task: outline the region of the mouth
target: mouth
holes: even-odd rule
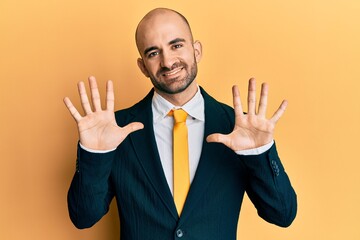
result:
[[[162,76],[167,77],[171,77],[175,75],[181,71],[181,69],[182,71],[184,67],[179,67],[181,68],[177,68],[170,71],[168,71],[162,74]]]

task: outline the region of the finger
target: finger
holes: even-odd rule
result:
[[[227,135],[216,133],[214,134],[209,135],[206,139],[207,142],[211,142],[222,143],[226,145],[229,145],[227,144],[228,140]]]
[[[265,116],[267,107],[268,91],[268,84],[264,83],[263,82],[261,89],[260,101],[259,102],[258,115]]]
[[[80,121],[82,117],[75,107],[74,106],[71,101],[68,97],[65,97],[64,100],[63,100],[67,108],[75,120],[78,122]]]
[[[114,111],[114,104],[115,100],[114,96],[113,83],[110,79],[107,83],[106,92],[106,109],[110,111]]]
[[[130,123],[122,128],[123,130],[124,138],[126,138],[126,136],[133,132],[144,128],[144,125],[140,122],[132,122],[134,123]]]
[[[288,104],[289,103],[285,100],[283,100],[281,104],[270,120],[271,121],[275,123],[278,121],[285,111]]]
[[[249,80],[248,91],[248,113],[251,114],[255,114],[256,112],[256,83],[254,78],[252,78]]]
[[[97,84],[95,77],[91,76],[88,79],[90,87],[91,94],[93,106],[95,111],[101,111],[101,101],[99,92]]]
[[[78,89],[81,101],[82,106],[86,114],[88,114],[92,113],[91,105],[90,105],[86,91],[84,83],[82,81],[78,83]]]
[[[233,103],[235,115],[235,119],[237,116],[241,116],[243,115],[243,111],[241,102],[240,95],[238,88],[235,84],[232,88],[233,99]]]

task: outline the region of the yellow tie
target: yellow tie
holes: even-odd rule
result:
[[[169,114],[174,116],[173,141],[173,161],[174,195],[174,199],[177,210],[179,215],[181,214],[187,195],[190,185],[189,161],[188,144],[188,132],[186,124],[187,113],[181,109],[172,110]]]

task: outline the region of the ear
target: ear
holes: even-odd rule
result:
[[[147,77],[149,77],[149,74],[145,66],[144,62],[142,58],[138,58],[137,60],[137,64],[143,74]]]
[[[195,41],[193,44],[195,55],[196,62],[199,63],[202,57],[202,45],[200,41]]]

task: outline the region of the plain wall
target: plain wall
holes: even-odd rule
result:
[[[138,0],[126,1],[105,0],[101,1],[37,0],[28,1],[0,0],[0,8],[0,239],[9,240],[31,239],[74,240],[82,239],[119,240],[119,222],[115,203],[111,205],[110,213],[91,229],[78,231],[70,221],[67,210],[66,195],[75,167],[77,132],[75,123],[62,102],[63,97],[69,96],[80,109],[76,83],[92,75],[96,76],[103,94],[106,80],[114,80],[116,95],[116,109],[128,107],[141,99],[151,89],[151,83],[141,73],[136,64],[138,55],[134,41],[134,31],[139,20],[151,9],[161,6],[173,8],[183,13],[191,23],[195,39],[202,40],[204,55],[199,67],[198,81],[208,92],[221,101],[232,104],[231,86],[238,83],[244,102],[246,98],[247,79],[256,76],[258,88],[263,80],[270,84],[269,117],[285,97],[290,105],[277,126],[275,138],[281,158],[298,194],[298,214],[293,224],[286,230],[267,223],[258,217],[255,209],[246,196],[241,213],[238,230],[238,239],[257,240],[360,239],[359,219],[360,211],[360,159],[358,155],[360,130],[360,1],[354,0],[332,1],[327,0],[215,1],[142,1]]]

